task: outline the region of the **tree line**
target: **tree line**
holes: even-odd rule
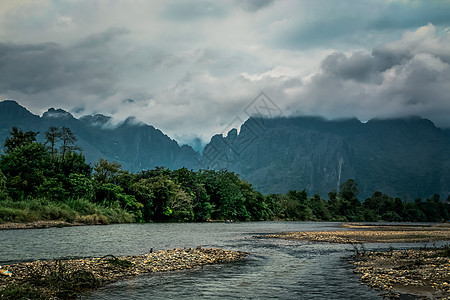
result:
[[[326,200],[318,194],[309,196],[306,191],[290,191],[285,194],[274,194],[264,195],[253,188],[251,184],[240,178],[238,174],[224,170],[189,170],[185,168],[174,170],[160,167],[135,173],[122,169],[120,164],[101,159],[92,166],[87,163],[81,150],[76,144],[77,138],[68,127],[51,127],[44,133],[45,143],[37,142],[36,137],[39,133],[30,131],[26,132],[13,127],[4,144],[6,150],[0,159],[0,221],[28,221],[33,218],[106,223],[111,222],[200,222],[212,220],[254,221],[271,220],[348,221],[392,221],[435,222],[449,219],[450,213],[449,198],[442,202],[437,194],[428,199],[406,202],[377,191],[363,202],[358,201],[358,185],[352,178],[343,183],[338,190],[330,191]],[[32,214],[34,210],[41,210],[40,215]],[[32,216],[23,217],[26,212]]]

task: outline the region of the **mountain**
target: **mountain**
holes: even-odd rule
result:
[[[436,128],[431,121],[417,117],[400,119],[385,120],[375,119],[362,124],[358,119],[337,120],[329,121],[319,117],[292,117],[268,119],[251,118],[242,125],[239,134],[234,128],[226,136],[218,135],[214,136],[204,150],[202,160],[204,167],[227,168],[240,174],[263,193],[284,193],[293,189],[301,190],[306,189],[309,194],[318,193],[323,197],[348,179],[356,179],[360,192],[360,199],[364,199],[378,190],[395,197],[411,200],[420,197],[429,197],[436,192],[446,199],[450,190],[450,137],[447,131]]]
[[[74,133],[78,140],[77,145],[81,147],[87,161],[93,164],[101,158],[111,161],[116,161],[122,164],[123,168],[135,172],[145,169],[151,169],[157,166],[163,166],[173,169],[184,167],[195,168],[200,153],[194,151],[191,147],[184,145],[180,147],[177,142],[152,126],[139,122],[133,118],[129,118],[117,126],[110,126],[110,117],[99,114],[91,116],[85,116],[77,119],[64,110],[51,108],[40,117],[33,114],[16,102],[8,100],[0,103],[0,135],[1,147],[3,142],[9,135],[10,129],[14,126],[27,131],[31,130],[41,132],[38,136],[38,141],[44,141],[44,133],[51,126],[66,126]]]
[[[261,118],[249,118],[238,131],[234,128],[226,136],[215,135],[205,147],[201,155],[189,146],[182,146],[159,130],[130,117],[119,125],[111,126],[111,118],[100,114],[84,116],[78,119],[65,110],[51,108],[40,117],[33,114],[16,102],[8,100],[0,103],[0,150],[13,125],[25,130],[39,131],[38,140],[43,141],[45,132],[51,126],[68,126],[76,136],[86,158],[92,164],[100,158],[121,163],[123,168],[135,172],[160,166],[176,169],[184,166],[190,169],[209,168],[220,169],[225,168],[239,174],[263,193],[285,193],[290,190],[307,190],[309,195],[317,193],[326,198],[328,193],[350,178],[357,181],[361,200],[379,190],[391,196],[409,200],[429,197],[436,193],[446,200],[450,191],[450,129],[439,129],[429,120],[418,117],[398,119],[374,119],[364,123],[356,119],[328,120],[319,117]]]

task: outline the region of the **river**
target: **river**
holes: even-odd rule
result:
[[[167,273],[161,273],[124,280],[108,285],[83,296],[82,299],[250,299],[382,299],[378,293],[359,283],[358,278],[345,258],[352,254],[352,245],[347,245],[289,241],[278,239],[262,239],[258,237],[264,234],[288,231],[337,230],[336,223],[312,222],[250,222],[248,223],[214,223],[122,224],[102,226],[88,226],[23,230],[8,230],[0,231],[0,264],[43,259],[90,257],[100,257],[108,254],[119,255],[137,255],[147,253],[152,247],[154,251],[172,248],[213,247],[250,252],[249,256],[242,261],[229,264],[206,266],[202,269]],[[372,245],[372,247],[390,247],[385,245]]]

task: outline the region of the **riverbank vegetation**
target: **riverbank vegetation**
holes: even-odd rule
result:
[[[79,223],[100,224],[127,222],[182,222],[220,220],[247,221],[274,220],[351,221],[393,221],[434,222],[450,219],[450,208],[449,199],[442,201],[437,194],[425,200],[419,199],[409,203],[378,191],[363,202],[358,201],[358,184],[351,179],[343,183],[338,191],[331,191],[324,200],[319,194],[309,196],[306,191],[291,191],[284,195],[280,194],[263,195],[235,173],[224,170],[198,170],[157,168],[136,173],[131,173],[123,169],[120,164],[101,159],[93,166],[89,165],[81,151],[76,145],[77,140],[68,127],[51,127],[44,133],[46,142],[40,143],[36,141],[37,132],[27,132],[14,128],[4,144],[6,150],[0,159],[0,222],[30,222],[38,220],[60,220]]]

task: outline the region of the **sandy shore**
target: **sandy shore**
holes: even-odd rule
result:
[[[406,224],[394,225],[372,225],[356,223],[342,224],[342,227],[351,229],[349,230],[306,232],[287,232],[265,236],[271,238],[280,238],[292,240],[335,243],[345,243],[355,245],[355,254],[350,261],[355,267],[354,272],[361,275],[361,283],[381,291],[384,296],[395,299],[413,299],[417,298],[426,299],[450,299],[450,245],[440,248],[399,251],[380,251],[374,252],[366,251],[362,245],[366,243],[411,243],[441,241],[450,241],[450,224],[424,225],[415,226]]]
[[[81,292],[125,278],[144,274],[197,268],[205,265],[237,261],[245,257],[248,253],[212,248],[208,249],[198,248],[163,250],[140,256],[127,256],[117,257],[109,256],[101,258],[96,258],[61,260],[37,261],[25,263],[20,263],[2,266],[3,270],[11,271],[11,276],[0,275],[0,299],[13,299],[18,297],[16,289],[32,298],[42,295],[44,299],[59,298],[72,298]]]

